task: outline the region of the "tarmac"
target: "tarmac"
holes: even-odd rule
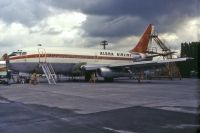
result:
[[[197,88],[198,88],[199,79],[167,80],[146,80],[139,83],[133,80],[123,80],[118,79],[112,83],[96,82],[98,83],[73,82],[59,83],[55,85],[48,85],[47,83],[43,83],[35,85],[25,84],[13,84],[8,86],[0,85],[0,133],[195,133],[199,127],[198,120],[198,101],[199,97]]]

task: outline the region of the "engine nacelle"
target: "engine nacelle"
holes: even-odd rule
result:
[[[115,76],[115,72],[113,72],[110,68],[104,67],[102,67],[98,69],[97,70],[98,75],[105,78],[105,77],[108,78],[114,78]]]
[[[132,56],[133,61],[135,62],[145,60],[146,56],[145,54],[139,53],[134,53]]]
[[[100,67],[102,68],[97,69],[97,72],[99,76],[106,78],[110,78],[125,77],[129,77],[130,75],[131,74],[127,72],[123,72],[115,71],[109,68],[105,67]]]

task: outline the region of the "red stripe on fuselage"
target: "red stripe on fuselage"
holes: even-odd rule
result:
[[[32,54],[30,55],[25,55],[10,57],[9,60],[25,59],[30,58],[45,58],[43,57],[50,58],[71,58],[86,59],[96,59],[111,60],[124,60],[128,61],[129,59],[131,62],[132,58],[119,57],[115,57],[99,56],[94,56],[82,55],[78,55],[62,54],[39,54],[41,55],[37,54]]]

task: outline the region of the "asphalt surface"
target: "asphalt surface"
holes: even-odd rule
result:
[[[135,81],[122,80],[118,80],[112,83],[106,83],[100,82],[95,84],[91,83],[75,82],[59,83],[56,85],[49,85],[46,83],[36,85],[22,84],[15,84],[8,86],[0,85],[0,133],[105,133],[103,132],[110,133],[195,133],[199,127],[198,122],[198,84],[199,80],[195,79],[185,79],[181,80],[160,80],[144,81],[140,84]]]

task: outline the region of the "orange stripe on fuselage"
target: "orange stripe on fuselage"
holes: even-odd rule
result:
[[[99,56],[94,56],[82,55],[78,55],[62,54],[39,54],[41,55],[37,54],[33,54],[29,55],[25,55],[19,56],[10,57],[9,60],[25,59],[32,58],[44,58],[42,57],[51,58],[71,58],[86,59],[95,59],[110,60],[124,60],[129,61],[127,60],[131,61],[132,59],[133,58],[119,57],[115,57]]]

